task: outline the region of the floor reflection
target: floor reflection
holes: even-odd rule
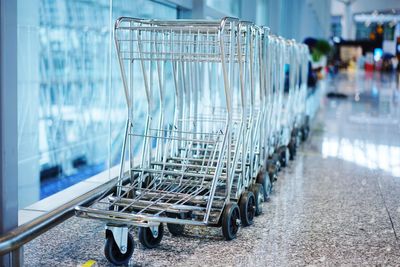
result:
[[[334,157],[358,164],[358,165],[372,169],[381,169],[396,177],[400,177],[400,146],[379,145],[361,140],[357,139],[351,140],[344,138],[339,139],[335,138],[330,138],[324,137],[322,144],[322,154],[323,158]]]
[[[348,98],[342,99],[330,98],[326,100],[320,117],[325,127],[321,149],[323,157],[336,157],[372,169],[381,169],[396,177],[400,177],[400,98],[399,75],[395,73],[387,74],[359,72],[352,73],[341,73],[329,81],[328,90],[345,94]]]

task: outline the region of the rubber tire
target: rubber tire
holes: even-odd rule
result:
[[[252,225],[254,221],[255,213],[255,203],[256,201],[253,192],[249,191],[246,191],[242,193],[242,194],[239,201],[239,206],[241,218],[241,222],[244,227]]]
[[[154,178],[150,176],[152,175],[147,175],[142,184],[142,188],[146,189],[150,189],[147,187],[149,187],[153,179]]]
[[[296,155],[297,150],[296,145],[296,141],[294,137],[292,137],[290,143],[288,144],[289,154],[289,158],[290,160],[294,160],[294,159]]]
[[[262,184],[256,183],[250,186],[250,191],[252,191],[255,197],[256,202],[255,203],[255,216],[257,216],[261,215],[263,211],[264,193],[264,189]]]
[[[167,224],[168,231],[172,234],[170,235],[176,236],[180,236],[182,235],[184,231],[185,225],[180,224],[176,224],[168,223]]]
[[[277,179],[277,177],[278,171],[275,162],[271,161],[273,160],[268,160],[267,163],[268,176],[269,176],[272,185]]]
[[[222,214],[222,232],[224,237],[227,241],[235,239],[237,235],[237,233],[239,229],[239,225],[236,220],[240,220],[240,211],[238,205],[235,203],[230,202],[226,205]]]
[[[274,163],[275,163],[277,171],[278,173],[281,169],[281,167],[280,160],[281,156],[280,156],[279,152],[274,152],[276,153],[273,153],[271,158]]]
[[[303,131],[302,140],[305,141],[308,139],[310,132],[310,117],[307,115],[305,118],[305,120],[303,124],[302,131]]]
[[[158,230],[158,236],[155,238],[152,233],[150,228],[148,227],[139,227],[138,236],[138,238],[141,244],[146,248],[151,249],[157,247],[160,243],[163,237],[164,232],[164,228],[162,223],[160,223]]]
[[[133,254],[134,250],[134,242],[133,238],[131,234],[128,234],[127,250],[126,253],[122,254],[117,244],[114,239],[112,233],[106,235],[106,239],[104,248],[104,252],[105,256],[109,262],[116,266],[127,265]]]
[[[289,152],[287,147],[282,147],[279,149],[280,161],[280,165],[283,169],[284,168],[288,166],[289,158]]]
[[[308,138],[310,130],[309,126],[307,125],[306,125],[302,127],[302,141],[305,142]]]
[[[271,191],[272,191],[272,185],[270,177],[267,171],[260,171],[257,176],[256,178],[256,182],[257,184],[261,184],[263,188],[263,191],[264,201],[266,201],[269,199]]]
[[[293,130],[292,135],[292,139],[294,138],[296,146],[296,148],[300,146],[302,137],[301,134],[302,136],[301,132],[301,128],[297,128]]]

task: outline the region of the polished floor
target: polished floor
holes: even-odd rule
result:
[[[253,226],[241,229],[237,239],[230,242],[223,241],[220,229],[194,228],[187,229],[183,238],[172,237],[167,231],[159,248],[147,251],[137,241],[133,259],[131,261],[132,266],[241,266],[364,265],[400,266],[400,90],[395,75],[366,74],[361,72],[340,75],[327,83],[326,90],[344,93],[348,98],[323,98],[321,108],[313,122],[312,133],[308,142],[303,144],[295,161],[287,168],[281,172],[271,199],[264,207],[264,214],[257,218]],[[93,259],[99,267],[108,265],[103,255],[104,225],[94,221],[72,218],[25,246],[25,262],[27,266],[77,266]]]

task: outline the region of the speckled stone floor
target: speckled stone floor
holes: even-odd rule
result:
[[[145,249],[136,241],[134,255],[129,265],[134,266],[299,266],[306,265],[326,266],[335,265],[369,265],[400,266],[400,118],[399,107],[400,93],[394,80],[379,76],[370,77],[370,82],[364,74],[339,75],[326,90],[338,90],[349,95],[348,99],[323,99],[323,104],[313,125],[313,130],[309,141],[302,146],[295,161],[280,173],[271,201],[264,204],[264,215],[257,217],[254,226],[241,229],[237,239],[229,242],[223,240],[221,230],[216,228],[186,228],[184,237],[174,238],[167,231],[159,248],[151,250]],[[103,254],[104,224],[94,221],[72,218],[23,247],[26,266],[76,266],[94,259],[98,266],[110,266]]]

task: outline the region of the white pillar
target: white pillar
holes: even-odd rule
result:
[[[17,175],[18,171],[17,164],[17,65],[16,59],[17,55],[16,47],[17,43],[17,6],[16,1],[0,0],[0,236],[14,229],[18,226],[18,190]],[[23,260],[22,253],[22,249],[18,249],[7,254],[0,256],[0,266],[7,267],[22,265]]]
[[[345,4],[345,12],[344,16],[345,24],[344,39],[352,39],[352,30],[353,24],[352,20],[351,3],[349,2]]]

